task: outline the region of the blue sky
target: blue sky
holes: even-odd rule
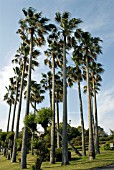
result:
[[[16,33],[18,27],[18,23],[19,19],[23,18],[22,8],[26,8],[31,7],[35,8],[38,12],[42,11],[43,15],[49,18],[53,21],[54,19],[55,12],[59,11],[60,12],[67,11],[71,13],[71,17],[81,18],[83,22],[80,26],[83,30],[88,31],[94,36],[99,36],[103,40],[102,47],[103,54],[98,57],[98,61],[102,63],[106,73],[103,74],[103,80],[101,90],[97,96],[98,100],[98,111],[99,125],[103,127],[106,132],[109,132],[109,128],[110,129],[114,130],[114,126],[113,122],[114,118],[114,79],[112,78],[114,74],[114,40],[114,0],[54,0],[14,0],[8,1],[10,0],[0,1],[0,62],[0,105],[0,128],[6,130],[7,119],[8,115],[8,108],[7,104],[3,101],[3,97],[5,93],[5,88],[8,84],[8,79],[13,75],[11,60],[15,54],[18,48],[21,41],[19,37]],[[68,120],[71,119],[71,124],[76,127],[80,124],[79,107],[79,103],[77,93],[77,86],[74,86],[73,89],[68,89]],[[39,57],[40,66],[35,73],[34,76],[38,81],[40,78],[40,73],[45,71],[43,65],[42,59],[43,55]],[[87,104],[86,97],[87,96],[83,95],[84,111],[84,115],[86,128],[88,127]],[[21,117],[21,128],[22,126],[23,119],[24,113],[24,104],[23,107]],[[48,102],[44,101],[39,107],[44,106],[48,106]],[[61,121],[62,119],[62,111],[61,113]],[[61,105],[61,111],[62,109],[62,103]]]

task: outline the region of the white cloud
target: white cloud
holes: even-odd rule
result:
[[[93,16],[88,22],[87,24],[86,22],[86,26],[84,23],[83,28],[83,29],[87,31],[93,32],[102,28],[107,25],[106,24],[104,21],[105,21],[105,18],[99,18],[101,19],[97,18],[93,18]]]
[[[105,113],[110,112],[114,110],[114,103],[113,105],[114,101],[114,88],[110,88],[109,90],[103,91],[102,90],[102,94],[100,94],[98,98],[99,102],[98,100],[99,103],[98,108],[99,106],[99,111],[101,114],[102,115],[103,114],[107,114]]]
[[[103,94],[99,94],[98,97],[98,112],[99,124],[105,128],[108,133],[109,131],[109,129],[114,129],[113,122],[112,120],[114,119],[114,113],[113,115],[114,109],[114,89],[113,87],[109,89],[101,92]]]

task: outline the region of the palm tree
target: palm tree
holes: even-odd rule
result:
[[[99,46],[99,42],[101,41],[99,37],[98,38],[94,37],[96,38],[91,37],[90,33],[86,32],[83,32],[82,35],[82,42],[81,44],[83,52],[84,60],[86,67],[86,74],[87,90],[88,106],[88,114],[89,130],[89,159],[92,160],[95,158],[94,141],[93,135],[92,118],[91,100],[90,84],[89,67],[89,62],[90,64],[92,60],[93,61],[97,59],[97,55],[101,53],[101,47]]]
[[[21,38],[23,39],[25,43],[26,43],[30,46],[29,55],[29,61],[28,74],[27,89],[26,104],[26,108],[25,115],[26,117],[29,113],[30,94],[31,84],[31,75],[32,61],[32,57],[33,49],[36,44],[39,46],[43,45],[45,41],[43,34],[47,33],[46,28],[45,26],[48,20],[47,18],[42,18],[41,15],[43,13],[36,13],[34,9],[30,7],[27,9],[29,10],[23,9],[24,16],[25,14],[25,19],[19,21],[20,26],[20,30],[19,28],[18,33],[20,33]],[[22,145],[22,149],[21,162],[21,169],[26,168],[26,160],[27,148],[27,144],[26,146],[27,140],[28,129],[25,125],[24,130]]]
[[[55,163],[55,69],[60,62],[61,61],[58,62],[59,59],[60,61],[60,58],[61,47],[58,41],[59,33],[58,34],[57,30],[55,26],[51,33],[48,37],[47,39],[48,41],[48,47],[49,47],[46,52],[45,50],[45,55],[47,55],[49,59],[44,60],[45,62],[45,64],[49,64],[49,68],[50,66],[52,70],[52,106],[51,104],[52,108],[51,107],[52,112],[51,127],[51,145],[50,158],[50,162],[51,164]]]
[[[97,106],[97,102],[96,95],[98,92],[100,84],[99,82],[103,80],[102,79],[100,75],[100,74],[104,72],[104,69],[102,68],[102,64],[93,62],[90,67],[91,71],[91,75],[92,79],[93,88],[94,104],[94,109],[95,123],[94,122],[95,130],[95,148],[96,154],[99,154],[100,152],[99,147],[99,143],[98,128],[98,121]]]
[[[75,61],[75,56],[72,57],[74,58],[72,58],[75,63],[76,66],[71,68],[70,75],[69,75],[71,78],[73,82],[77,82],[78,86],[78,92],[80,107],[80,117],[81,121],[82,135],[82,155],[85,156],[86,156],[86,149],[85,142],[84,125],[83,110],[82,96],[81,93],[81,81],[83,80],[83,76],[81,68],[81,63],[80,65],[81,61],[80,59],[76,60]]]
[[[81,120],[82,134],[82,155],[85,156],[86,156],[86,151],[85,140],[84,129],[84,125],[83,110],[82,98],[81,91],[81,82],[83,79],[82,69],[83,65],[83,57],[80,44],[80,39],[82,31],[80,29],[76,30],[75,35],[75,36],[78,41],[79,46],[78,44],[77,46],[75,42],[74,47],[74,49],[72,58],[73,62],[74,60],[75,66],[76,67],[72,68],[73,73],[71,74],[70,75],[75,83],[75,80],[78,84],[78,91],[80,106],[80,116]]]
[[[16,145],[16,141],[18,137],[19,127],[20,116],[21,110],[22,96],[23,90],[26,85],[26,81],[25,79],[27,75],[26,71],[28,71],[28,60],[29,50],[29,46],[24,43],[23,42],[17,51],[17,55],[16,53],[15,58],[11,61],[14,63],[21,65],[22,71],[21,75],[22,75],[20,88],[19,103],[18,108],[17,115],[16,130],[14,138],[13,153],[12,158],[12,162],[16,162],[16,154],[17,156],[16,151],[17,153],[16,149],[17,147]],[[38,66],[38,62],[36,61],[36,57],[40,54],[39,51],[35,50],[33,52],[32,68],[33,70],[34,68],[34,66]]]
[[[13,116],[12,123],[11,132],[15,131],[14,130],[14,126],[15,116],[17,103],[19,95],[19,89],[20,83],[21,73],[20,69],[21,70],[20,68],[21,68],[21,65],[19,69],[19,67],[15,66],[17,67],[13,68],[15,75],[13,78],[10,78],[11,84],[13,85],[15,92],[15,100],[14,105]]]
[[[37,104],[41,103],[44,99],[44,95],[42,95],[46,92],[43,90],[42,91],[41,84],[39,84],[35,81],[32,80],[31,83],[31,95],[30,93],[31,97],[31,104],[34,109],[34,114],[36,112],[37,108],[36,109],[36,104]]]
[[[80,22],[81,24],[81,20],[79,19],[74,18],[70,19],[70,13],[65,11],[63,14],[61,14],[58,12],[56,13],[55,20],[60,26],[61,31],[62,29],[63,43],[63,127],[62,136],[63,134],[62,143],[62,164],[65,165],[69,164],[68,155],[68,148],[67,137],[68,139],[67,134],[67,94],[66,77],[66,58],[67,40],[70,36],[72,32],[77,26]]]
[[[7,91],[7,92],[4,96],[4,100],[7,101],[8,105],[9,103],[9,112],[8,116],[7,129],[7,134],[9,131],[9,127],[11,112],[12,104],[14,104],[14,99],[15,101],[14,96],[14,90],[13,92],[12,88],[10,84],[9,87],[5,87]]]
[[[61,79],[61,75],[60,77],[61,73],[62,72],[57,72],[55,76],[55,93],[56,99],[55,97],[56,103],[56,108],[57,122],[57,129],[58,131],[59,129],[59,103],[62,102],[63,98],[63,81]],[[58,148],[60,148],[60,136],[57,130],[57,149]]]
[[[16,162],[17,144],[16,146],[17,141],[16,143],[18,137],[19,127],[20,116],[21,110],[22,97],[23,89],[25,85],[25,79],[24,81],[25,75],[25,71],[27,63],[27,58],[29,50],[29,47],[25,44],[23,43],[19,49],[18,51],[17,49],[17,54],[15,55],[15,59],[11,61],[17,63],[18,63],[22,65],[22,71],[21,75],[22,75],[20,87],[19,102],[17,114],[16,130],[15,132],[14,139],[13,152],[12,156],[12,160],[10,161],[15,162]]]
[[[9,85],[9,87],[6,87],[7,92],[4,96],[4,100],[7,101],[8,105],[9,103],[9,112],[8,116],[7,129],[7,135],[9,131],[9,126],[11,113],[12,103],[13,105],[15,101],[14,97],[15,93],[13,88],[12,85]],[[4,149],[4,156],[7,156],[8,151],[7,153],[8,149],[7,146],[8,148],[8,142],[9,142],[6,138],[5,143],[6,147]]]

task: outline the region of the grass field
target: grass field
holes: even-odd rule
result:
[[[82,170],[87,169],[85,170],[89,169],[88,170],[93,168],[100,167],[112,164],[114,164],[114,151],[102,151],[100,155],[97,155],[96,159],[92,161],[89,161],[88,156],[84,157],[82,157],[76,156],[72,151],[72,161],[70,161],[70,164],[66,166],[61,166],[61,162],[57,163],[53,165],[52,165],[48,162],[43,162],[42,166],[42,170],[54,170],[52,169],[57,170]],[[15,163],[11,163],[11,162],[1,155],[0,156],[0,170],[20,170],[20,167],[19,162]],[[34,164],[34,157],[33,157],[29,154],[27,157],[27,169],[30,170],[32,165]]]

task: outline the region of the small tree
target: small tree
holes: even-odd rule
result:
[[[31,130],[32,134],[31,147],[32,153],[33,155],[33,148],[35,152],[34,152],[36,155],[35,165],[32,166],[32,169],[36,170],[40,170],[42,162],[43,162],[46,152],[47,154],[46,143],[44,139],[43,140],[41,139],[35,138],[34,140],[34,132],[37,131],[37,122],[39,122],[38,120],[40,120],[40,124],[42,123],[42,128],[43,126],[46,130],[47,125],[48,126],[50,114],[50,109],[46,108],[42,108],[40,111],[40,119],[39,117],[39,113],[37,118],[35,114],[32,114],[32,113],[25,117],[24,122],[25,126],[26,126]]]
[[[46,133],[48,125],[50,122],[51,117],[52,113],[50,109],[51,108],[43,108],[38,111],[37,119],[37,123],[40,124],[41,124],[41,125],[44,129],[44,133]]]
[[[41,165],[45,157],[45,155],[48,151],[48,149],[46,149],[45,145],[45,141],[41,139],[37,139],[33,141],[33,148],[34,146],[36,156],[35,165],[32,166],[32,169],[35,170],[40,170],[41,169]]]

